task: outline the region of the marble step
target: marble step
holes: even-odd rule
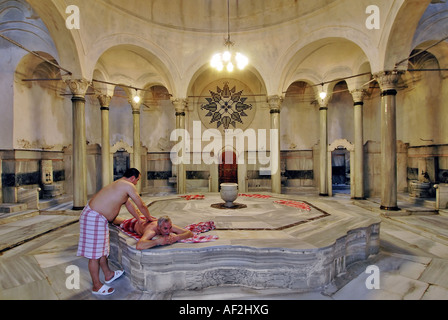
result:
[[[39,211],[35,209],[29,209],[31,210],[26,210],[18,212],[14,212],[2,214],[0,214],[0,226],[6,224],[24,219],[25,219],[39,215]]]
[[[0,225],[0,253],[18,246],[26,242],[34,239],[42,235],[77,222],[80,218],[76,216],[46,215],[37,215],[32,216]]]
[[[438,211],[433,207],[422,206],[405,202],[399,202],[397,206],[401,209],[397,211],[388,211],[380,209],[380,201],[372,200],[354,200],[353,203],[358,206],[367,210],[375,212],[382,214],[386,216],[397,216],[420,215],[437,215]]]
[[[5,213],[11,213],[23,211],[27,210],[28,207],[26,203],[1,203],[0,206],[0,216]]]
[[[72,201],[73,197],[74,196],[69,195],[65,195],[63,196],[62,196],[50,199],[43,199],[39,200],[39,209],[42,210],[46,210],[69,202]]]
[[[408,203],[412,205],[426,207],[426,208],[435,209],[436,205],[436,199],[434,198],[425,198],[413,197],[406,194],[398,194],[397,197],[398,201],[401,202]]]

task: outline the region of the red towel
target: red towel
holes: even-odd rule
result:
[[[179,241],[185,243],[199,243],[204,242],[213,241],[219,238],[218,236],[214,235],[203,235],[199,234],[215,229],[215,225],[213,221],[209,221],[207,222],[202,222],[195,224],[191,224],[185,227],[185,229],[192,231],[194,235],[193,237]],[[138,240],[142,237],[136,233],[135,233],[134,229],[135,223],[138,221],[134,218],[125,220],[121,225],[119,229],[126,234],[134,239]]]
[[[184,240],[179,241],[181,242],[186,243],[199,243],[204,242],[213,241],[219,238],[218,236],[214,235],[200,235],[200,234],[208,231],[213,230],[216,228],[214,223],[213,221],[209,221],[207,222],[202,222],[195,224],[191,224],[185,227],[185,229],[190,230],[195,235],[191,238],[190,238]]]

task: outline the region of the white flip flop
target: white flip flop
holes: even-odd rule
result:
[[[109,293],[109,289],[111,289],[111,287],[108,286],[104,284],[98,291],[92,291],[93,294],[98,295],[109,295],[115,292],[115,289],[114,289],[110,292]]]
[[[109,284],[120,277],[124,274],[124,270],[116,270],[115,272],[114,270],[114,276],[109,280],[104,282],[107,284]]]

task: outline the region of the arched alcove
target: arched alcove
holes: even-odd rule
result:
[[[61,151],[63,148],[71,143],[71,110],[68,101],[64,100],[65,85],[61,77],[61,73],[56,59],[49,54],[44,52],[36,52],[41,56],[54,63],[54,65],[46,62],[30,53],[24,56],[16,67],[14,89],[15,93],[14,106],[14,111],[16,115],[13,121],[14,139],[14,146],[18,149],[38,149],[56,151]]]

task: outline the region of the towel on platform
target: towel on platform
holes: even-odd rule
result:
[[[216,229],[215,225],[213,221],[209,221],[205,222],[200,222],[195,224],[191,224],[183,228],[189,230],[195,235],[191,238],[185,239],[186,240],[182,240],[179,242],[188,243],[196,243],[212,241],[217,240],[219,237],[215,235],[202,235],[202,233],[208,232],[208,231]]]
[[[203,235],[201,234],[215,229],[215,225],[213,221],[209,221],[205,222],[201,222],[193,224],[187,225],[184,229],[190,230],[194,235],[193,237],[179,241],[183,243],[199,243],[213,241],[218,239],[219,237],[215,235]],[[134,228],[137,221],[134,217],[133,219],[128,219],[121,223],[119,228],[122,232],[135,239],[138,240],[142,237],[136,233]],[[144,217],[141,218],[144,219]]]

